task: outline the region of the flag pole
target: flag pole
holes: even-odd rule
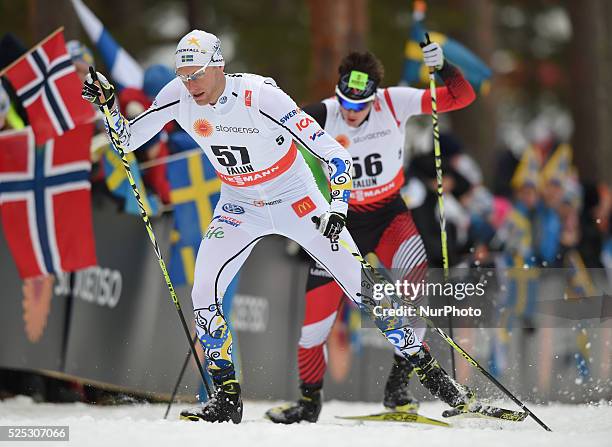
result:
[[[44,44],[58,33],[63,31],[65,27],[61,26],[55,30],[41,41],[32,47],[28,51],[13,62],[11,64],[0,71],[0,76],[2,76],[20,62],[31,53],[36,48]]]

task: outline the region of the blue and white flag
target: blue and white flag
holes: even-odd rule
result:
[[[119,89],[130,87],[140,89],[143,87],[144,73],[140,65],[120,46],[117,43],[102,23],[84,3],[80,0],[72,0],[73,6],[80,20],[82,25],[92,42],[94,42],[105,64],[110,71],[111,78],[116,82]]]

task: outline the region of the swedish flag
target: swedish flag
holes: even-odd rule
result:
[[[171,238],[172,245],[171,251],[170,274],[173,283],[177,286],[193,283],[193,278],[196,256],[202,237],[213,217],[212,213],[219,199],[221,183],[213,167],[203,153],[197,153],[189,157],[173,161],[168,164],[167,174],[171,189],[170,200],[174,207],[175,229]]]
[[[180,239],[180,234],[176,228],[176,220],[175,222],[175,228],[171,231],[170,238],[171,245],[170,252],[169,269],[168,269],[172,282],[175,287],[180,287],[189,284],[193,284],[193,279],[195,267],[195,260],[199,244],[190,244]]]
[[[104,152],[102,158],[104,169],[106,185],[113,195],[125,200],[124,211],[130,214],[139,215],[140,209],[135,198],[121,159],[115,151],[109,147]],[[147,194],[136,159],[133,153],[127,153],[126,158],[128,161],[132,175],[138,188],[143,204],[148,215],[153,216],[159,214],[159,202],[157,197]]]
[[[491,69],[479,58],[472,52],[460,43],[444,34],[429,31],[430,41],[439,43],[442,48],[446,59],[461,69],[465,77],[477,92],[486,94],[490,88],[489,81],[492,75]],[[429,84],[429,74],[427,66],[423,62],[423,57],[419,42],[424,41],[424,36],[427,30],[423,22],[424,12],[415,12],[408,40],[405,47],[405,61],[401,80],[409,84]]]
[[[564,254],[564,266],[568,268],[568,283],[566,289],[566,294],[569,299],[576,299],[596,296],[597,292],[590,274],[578,250],[573,248]],[[572,328],[576,331],[576,350],[573,355],[580,380],[590,376],[590,361],[591,355],[589,334],[580,320],[576,327]]]

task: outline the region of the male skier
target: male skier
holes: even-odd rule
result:
[[[404,182],[404,151],[406,122],[410,117],[431,112],[431,91],[407,87],[379,88],[384,76],[384,66],[371,52],[351,52],[340,62],[339,79],[335,89],[335,97],[307,106],[303,109],[328,133],[343,145],[352,158],[354,168],[353,185],[348,211],[347,226],[362,254],[376,253],[383,267],[392,270],[398,279],[416,283],[422,280],[426,274],[427,260],[423,243],[410,213],[399,192]],[[303,421],[316,422],[322,407],[322,388],[326,365],[325,344],[334,323],[343,294],[331,275],[311,260],[305,298],[305,315],[298,347],[298,363],[301,396],[296,403],[272,408],[265,415],[274,422],[288,424]],[[441,47],[432,44],[424,52],[426,65],[435,67],[446,86],[437,89],[438,111],[443,112],[459,109],[470,104],[475,98],[474,90],[458,69],[444,59]],[[414,371],[413,364],[396,351],[392,367],[384,391],[383,403],[386,408],[396,411],[416,411],[419,403],[409,391],[409,380]],[[408,322],[414,328],[419,339],[423,340],[426,326],[415,317]],[[418,305],[423,297],[414,297],[413,304]]]

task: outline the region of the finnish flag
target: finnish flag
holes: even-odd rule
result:
[[[110,70],[112,79],[117,83],[118,89],[129,87],[141,89],[143,86],[144,74],[143,70],[137,62],[121,47],[117,43],[106,29],[102,23],[93,13],[81,0],[72,0],[73,6],[85,30],[92,42],[94,42],[101,55],[104,62]]]

